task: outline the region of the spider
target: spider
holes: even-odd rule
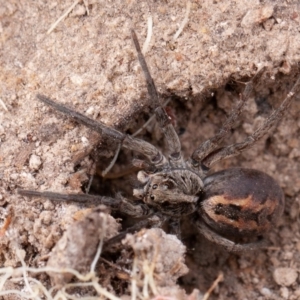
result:
[[[168,148],[168,156],[164,155],[161,151],[151,144],[145,141],[120,132],[102,123],[89,118],[82,114],[55,102],[43,95],[36,95],[40,101],[63,113],[107,138],[119,142],[123,147],[142,154],[146,160],[134,160],[133,164],[141,169],[136,176],[141,186],[133,190],[133,195],[140,201],[131,201],[120,196],[116,198],[95,195],[79,194],[63,194],[52,192],[39,192],[31,190],[18,190],[21,195],[47,198],[53,200],[59,200],[83,202],[91,201],[98,202],[135,218],[144,218],[132,227],[113,238],[108,244],[121,239],[128,232],[133,232],[144,227],[156,226],[160,227],[167,221],[171,232],[180,237],[180,221],[183,216],[190,216],[191,221],[202,235],[211,241],[225,247],[228,251],[239,251],[255,249],[263,241],[262,237],[276,222],[284,210],[284,196],[282,190],[273,178],[258,170],[239,168],[232,168],[211,174],[207,174],[211,166],[220,161],[237,155],[253,146],[260,138],[269,132],[270,128],[280,120],[290,104],[300,84],[299,78],[280,106],[267,118],[264,124],[242,142],[222,147],[220,145],[240,114],[245,102],[252,90],[253,80],[247,83],[236,108],[232,112],[217,134],[197,147],[190,158],[186,160],[182,156],[179,138],[167,113],[162,105],[155,85],[143,55],[135,32],[131,29],[131,35],[137,52],[138,58],[146,80],[148,92],[155,108],[156,119],[165,137]]]

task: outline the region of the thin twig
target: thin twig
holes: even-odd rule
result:
[[[102,226],[100,240],[97,250],[96,254],[90,268],[90,273],[95,273],[95,269],[98,261],[101,254],[101,253],[103,246],[104,237],[106,233],[107,227],[107,215],[103,213],[101,213],[102,217]]]
[[[3,108],[4,110],[8,112],[8,108],[7,107],[1,98],[0,99],[0,104]]]
[[[147,27],[147,36],[142,48],[142,52],[144,56],[148,50],[152,35],[153,21],[151,14],[148,18]]]
[[[216,279],[208,290],[203,297],[202,300],[207,300],[210,296],[213,291],[219,283],[220,282],[224,280],[224,276],[222,272],[220,272],[220,273]]]
[[[64,18],[68,15],[81,0],[75,0],[75,2],[60,16],[51,26],[47,32],[47,34],[50,34]]]
[[[189,15],[191,7],[191,2],[189,1],[187,1],[185,16],[180,26],[175,34],[174,33],[173,40],[176,40],[179,36],[188,22],[189,19]]]
[[[118,145],[118,147],[112,160],[108,166],[104,171],[102,171],[101,175],[102,177],[106,177],[106,176],[110,170],[111,170],[115,163],[117,159],[122,146],[120,142]]]

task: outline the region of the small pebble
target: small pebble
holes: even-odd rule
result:
[[[43,224],[48,225],[50,225],[52,221],[52,216],[51,212],[47,211],[43,211],[42,213],[41,211],[40,218]]]
[[[289,295],[289,292],[287,288],[285,287],[281,287],[280,290],[280,294],[283,299],[288,299]]]
[[[85,137],[83,136],[81,139],[82,142],[85,147],[89,146],[89,140]]]
[[[258,278],[254,277],[252,280],[252,281],[254,284],[258,284],[260,282]]]
[[[92,115],[93,114],[95,110],[93,106],[91,106],[86,110],[86,114],[88,115]]]
[[[70,79],[72,83],[78,86],[81,86],[83,84],[83,80],[81,76],[79,75],[74,75],[70,76]]]
[[[82,5],[77,5],[74,9],[72,15],[72,16],[76,17],[74,16],[80,17],[78,16],[82,16],[86,14],[86,10],[84,6]]]
[[[284,252],[283,255],[283,259],[286,260],[291,260],[293,257],[293,252],[287,251],[288,252]]]
[[[272,291],[271,293],[270,289],[264,287],[264,288],[261,289],[260,292],[263,296],[270,297],[272,295]]]
[[[42,162],[41,161],[40,157],[34,154],[32,155],[31,156],[29,161],[29,165],[30,169],[35,170],[37,170],[40,166]]]
[[[283,268],[277,268],[273,273],[273,277],[275,281],[278,285],[285,286],[289,286],[291,285],[297,280],[298,274],[296,270],[292,268],[287,268],[281,267]]]
[[[274,7],[270,5],[266,5],[264,6],[260,6],[260,7],[256,9],[252,9],[247,12],[243,18],[241,22],[241,26],[245,28],[250,28],[255,24],[260,24],[271,17],[274,11]]]
[[[49,200],[47,200],[43,202],[44,211],[45,210],[53,210],[55,207],[53,203]]]

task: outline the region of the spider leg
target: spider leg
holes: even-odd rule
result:
[[[108,250],[117,243],[121,243],[121,240],[125,238],[126,234],[130,233],[134,233],[144,228],[161,227],[165,218],[164,218],[158,214],[154,215],[154,211],[153,211],[146,205],[141,203],[137,204],[134,204],[122,197],[119,199],[104,196],[100,196],[84,194],[63,194],[52,192],[44,191],[46,192],[41,192],[30,190],[20,190],[16,191],[21,195],[28,197],[38,197],[45,198],[49,199],[53,201],[72,201],[87,204],[93,203],[94,204],[103,204],[109,207],[113,210],[117,210],[135,218],[147,217],[120,233],[105,242],[103,250],[104,252]]]
[[[189,161],[192,166],[198,168],[202,160],[219,147],[219,146],[224,140],[224,139],[233,127],[236,121],[240,115],[244,107],[246,101],[249,97],[258,78],[260,78],[262,73],[264,72],[265,68],[261,68],[255,75],[250,82],[246,83],[245,89],[244,89],[243,93],[239,95],[240,99],[236,107],[231,113],[217,134],[213,137],[202,143],[193,153]]]
[[[113,237],[106,241],[103,248],[103,252],[107,251],[113,246],[116,244],[121,242],[125,237],[128,233],[134,233],[144,228],[150,228],[157,227],[161,228],[163,223],[163,219],[165,219],[158,215],[154,215],[146,219],[140,221],[134,225],[128,228],[122,232]]]
[[[126,214],[137,218],[140,217],[151,214],[152,212],[147,205],[141,203],[137,204],[134,204],[126,199],[122,197],[118,198],[113,198],[104,196],[100,196],[84,194],[64,194],[52,192],[44,191],[46,192],[41,192],[30,190],[23,190],[19,189],[18,192],[21,195],[29,197],[38,197],[45,198],[49,199],[53,201],[70,201],[77,202],[85,204],[101,204],[105,205],[113,210],[121,211]]]
[[[184,163],[181,153],[181,146],[179,138],[175,130],[167,113],[161,104],[157,90],[144,57],[141,51],[140,47],[135,31],[131,30],[132,37],[138,56],[139,62],[144,73],[147,85],[148,92],[155,107],[155,111],[156,119],[166,138],[168,144],[169,154],[169,159],[171,164],[175,166],[182,166]]]
[[[202,160],[202,164],[209,168],[210,167],[217,162],[224,159],[238,155],[242,152],[248,149],[260,139],[269,132],[270,128],[278,122],[282,117],[289,106],[295,95],[298,92],[300,84],[300,77],[299,77],[293,87],[279,107],[268,117],[261,127],[258,128],[253,134],[249,136],[242,142],[234,144],[221,148],[205,157]]]
[[[198,166],[199,162],[210,153],[217,148],[224,139],[227,134],[232,128],[233,124],[240,114],[242,109],[243,108],[245,103],[244,99],[240,96],[240,100],[236,108],[230,115],[223,125],[219,132],[213,137],[203,143],[193,152],[192,157],[192,162],[193,166]]]
[[[253,250],[266,246],[266,244],[264,240],[260,240],[256,242],[247,243],[243,244],[239,244],[232,241],[217,234],[208,227],[203,221],[199,220],[198,220],[196,224],[196,226],[199,232],[208,240],[212,242],[220,245],[224,247],[227,251],[232,252],[240,252],[244,251]]]
[[[147,142],[137,138],[125,134],[105,125],[104,123],[97,121],[93,120],[82,114],[61,104],[57,103],[49,98],[43,95],[37,95],[37,98],[42,102],[48,105],[74,119],[74,120],[99,133],[104,137],[116,140],[125,148],[138,152],[142,154],[153,164],[158,167],[166,166],[167,162],[166,159],[160,151],[154,146]]]
[[[174,235],[180,240],[181,240],[181,228],[180,219],[176,218],[177,219],[172,218],[174,219],[169,219],[169,234],[173,234]]]

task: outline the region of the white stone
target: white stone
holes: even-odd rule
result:
[[[283,267],[275,269],[273,276],[273,277],[275,281],[278,285],[285,286],[289,286],[291,285],[297,280],[298,274],[296,269],[284,267]]]
[[[39,156],[38,156],[34,154],[32,155],[31,156],[29,161],[29,165],[30,169],[35,170],[36,170],[41,166],[42,162]]]

